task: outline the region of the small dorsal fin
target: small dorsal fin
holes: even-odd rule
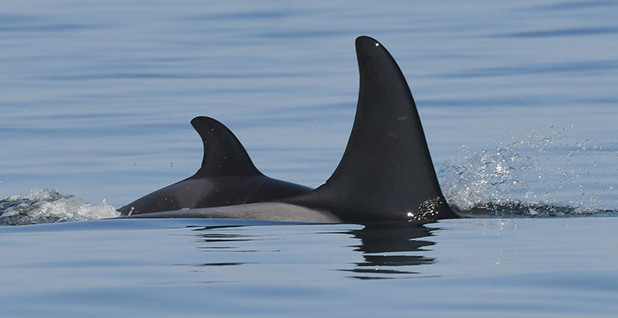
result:
[[[339,212],[337,216],[343,221],[415,220],[457,217],[447,205],[439,186],[417,110],[405,78],[393,58],[379,42],[369,37],[361,36],[356,41],[360,78],[359,96],[357,110],[351,134],[343,158],[333,174],[323,185],[308,195],[292,200],[302,204]]]
[[[202,139],[204,151],[201,167],[194,176],[199,178],[217,176],[261,175],[263,175],[254,165],[245,149],[239,141],[229,129],[215,119],[208,117],[200,116],[193,119],[191,123]]]

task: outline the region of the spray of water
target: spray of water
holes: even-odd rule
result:
[[[46,223],[65,221],[75,221],[116,217],[120,215],[112,206],[108,205],[104,201],[99,205],[93,205],[82,200],[74,196],[60,194],[57,190],[45,189],[31,190],[28,196],[13,195],[0,201],[0,224],[15,225],[20,225]]]
[[[587,140],[579,140],[567,134],[568,128],[560,128],[552,126],[550,134],[542,134],[535,132],[523,139],[515,139],[488,149],[474,150],[464,146],[456,159],[445,161],[438,173],[442,182],[443,190],[450,204],[464,214],[474,216],[569,216],[611,213],[618,211],[614,201],[603,198],[617,198],[616,189],[613,184],[608,184],[607,171],[600,171],[605,167],[613,167],[618,154],[611,145],[605,148]],[[618,174],[615,166],[611,173]],[[604,174],[604,178],[594,178]]]

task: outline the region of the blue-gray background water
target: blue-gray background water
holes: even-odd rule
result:
[[[618,311],[618,233],[618,124],[618,4],[611,1],[426,2],[416,1],[314,1],[305,3],[197,1],[16,1],[2,5],[0,20],[0,192],[3,224],[45,223],[60,220],[72,222],[0,228],[0,313],[3,317],[132,315],[137,316],[314,316],[318,313],[402,316],[614,316]],[[209,115],[225,123],[244,144],[257,166],[268,176],[316,187],[329,177],[343,153],[354,116],[358,84],[353,38],[365,34],[379,39],[398,61],[415,97],[441,184],[450,204],[481,218],[444,221],[422,227],[339,225],[297,225],[221,220],[77,221],[115,216],[114,208],[195,173],[202,159],[201,142],[188,121],[198,115]]]

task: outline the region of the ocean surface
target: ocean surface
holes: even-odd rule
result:
[[[437,1],[322,1],[300,2],[250,1],[29,1],[7,2],[0,16],[0,317],[222,317],[386,316],[391,317],[616,317],[618,311],[618,3],[611,1]],[[344,150],[354,117],[359,83],[353,40],[360,35],[376,37],[398,61],[414,95],[441,186],[450,204],[470,217],[427,224],[306,224],[217,219],[151,220],[117,220],[115,208],[195,173],[202,159],[201,141],[188,122],[197,115],[212,116],[227,125],[245,146],[257,167],[271,177],[315,187],[323,183],[336,167]]]

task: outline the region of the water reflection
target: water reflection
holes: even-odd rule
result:
[[[282,264],[296,269],[303,268],[297,272],[309,271],[314,275],[325,268],[319,265],[312,268],[310,264],[326,264],[332,270],[351,274],[345,277],[357,279],[380,279],[417,277],[419,272],[413,267],[435,263],[435,258],[426,256],[429,246],[436,244],[428,239],[436,229],[426,227],[422,224],[406,223],[376,223],[363,225],[344,224],[334,225],[296,225],[250,226],[243,225],[192,227],[199,239],[199,250],[208,253],[208,261],[199,263],[194,266],[206,266],[216,271],[222,267],[259,265],[278,266]],[[273,259],[278,259],[277,263],[273,264]],[[244,267],[243,271],[252,269]]]
[[[210,226],[190,227],[199,232],[200,241],[205,243],[207,243],[199,247],[202,251],[217,251],[230,250],[234,252],[258,252],[254,249],[241,249],[240,246],[242,246],[241,242],[249,242],[255,239],[248,235],[241,233],[234,233],[231,231],[219,231],[224,230],[241,229],[244,227],[240,225],[218,225],[214,226]],[[199,265],[204,266],[219,266],[224,263],[227,266],[231,264],[236,265],[241,265],[245,262],[210,262]]]
[[[435,259],[417,253],[427,251],[423,248],[436,243],[421,238],[430,237],[433,230],[419,224],[405,223],[381,223],[379,224],[369,224],[359,230],[350,230],[349,233],[360,239],[361,244],[354,246],[356,251],[362,252],[364,261],[356,263],[356,267],[350,270],[355,274],[353,277],[361,279],[397,278],[404,274],[419,274],[408,267],[434,263]]]

